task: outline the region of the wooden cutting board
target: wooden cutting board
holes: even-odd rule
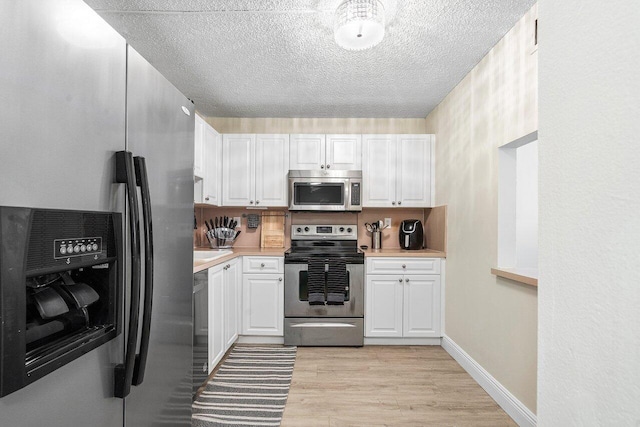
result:
[[[263,212],[261,222],[262,222],[261,235],[261,248],[284,248],[285,234],[285,218],[282,213],[270,212]]]

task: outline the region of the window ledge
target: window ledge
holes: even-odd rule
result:
[[[531,286],[538,287],[538,274],[537,269],[533,268],[507,268],[497,267],[495,268],[491,268],[491,273],[499,277],[505,278],[511,280]]]

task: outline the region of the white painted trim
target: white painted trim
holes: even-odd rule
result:
[[[441,338],[398,338],[376,337],[364,337],[364,345],[429,345],[441,345]]]
[[[284,336],[254,336],[240,335],[235,343],[244,344],[284,344]]]
[[[435,188],[435,167],[436,169],[435,160],[435,135],[432,133],[430,141],[430,149],[431,165],[430,163],[431,171],[431,176],[430,180],[431,188],[431,202],[430,206],[434,208],[436,201]]]
[[[537,417],[521,402],[514,396],[499,382],[450,338],[445,335],[442,339],[442,346],[472,377],[502,408],[520,427],[534,427],[537,423]]]
[[[440,289],[441,298],[440,317],[441,315],[440,324],[440,335],[444,337],[446,332],[445,325],[445,305],[446,283],[446,259],[442,259],[441,262],[440,276],[441,278],[440,284],[441,288]]]

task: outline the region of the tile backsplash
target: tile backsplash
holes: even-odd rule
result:
[[[366,230],[364,223],[391,218],[391,226],[382,231],[382,249],[389,249],[399,248],[398,231],[401,221],[408,219],[419,219],[428,228],[426,221],[432,209],[436,210],[441,208],[365,208],[360,212],[356,213],[342,212],[335,213],[315,212],[290,212],[284,209],[270,209],[269,212],[280,211],[286,214],[285,223],[285,248],[290,247],[290,237],[291,225],[308,223],[319,224],[347,224],[358,225],[358,244],[371,247],[371,233]],[[194,247],[205,247],[209,246],[205,233],[207,229],[203,220],[222,216],[237,217],[250,214],[260,214],[265,211],[241,208],[223,207],[196,207],[195,211],[198,228],[194,232]],[[256,248],[260,246],[260,237],[261,227],[254,229],[248,229],[246,216],[238,227],[242,232],[233,247],[246,248]],[[439,242],[434,246],[427,240],[427,247],[443,247],[445,242]],[[446,239],[445,229],[435,235]],[[428,240],[430,234],[425,229],[425,234]],[[445,228],[447,223],[438,225]]]

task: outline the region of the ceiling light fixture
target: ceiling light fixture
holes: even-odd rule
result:
[[[377,0],[345,0],[340,5],[335,12],[334,33],[336,43],[344,49],[353,50],[362,50],[370,48],[381,42],[384,36],[385,30],[384,7],[381,1]]]

